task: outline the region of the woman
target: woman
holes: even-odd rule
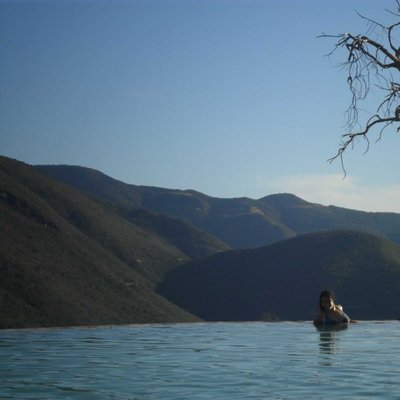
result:
[[[320,311],[319,312],[314,320],[314,324],[319,325],[323,324],[325,325],[329,325],[341,323],[350,323],[350,318],[345,314],[341,305],[335,305],[336,301],[335,296],[333,292],[329,290],[325,290],[321,292],[319,302]]]

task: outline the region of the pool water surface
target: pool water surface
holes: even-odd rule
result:
[[[400,363],[400,323],[396,321],[383,322],[360,322],[342,330],[317,330],[311,322],[247,323],[203,323],[160,325],[139,325],[80,328],[13,330],[0,331],[0,399],[7,399],[241,399],[361,399],[365,398],[400,399],[399,371]]]

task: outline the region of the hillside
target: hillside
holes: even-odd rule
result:
[[[223,199],[210,197],[192,190],[179,190],[130,185],[116,180],[100,172],[87,168],[71,166],[37,166],[44,172],[102,200],[131,207],[143,208],[189,222],[201,230],[205,231],[234,248],[245,248],[262,246],[307,233],[327,230],[346,229],[359,230],[385,237],[400,244],[400,214],[390,213],[376,213],[364,212],[331,206],[325,206],[307,202],[291,194],[280,194],[270,195],[257,200],[246,198]]]
[[[128,184],[116,180],[98,171],[88,168],[75,166],[55,165],[42,165],[36,167],[53,177],[77,188],[90,195],[114,204],[145,209],[189,222],[199,229],[207,232],[216,238],[232,247],[254,247],[281,240],[296,235],[291,229],[280,223],[275,210],[262,202],[246,198],[230,199],[213,198],[192,190],[178,190]]]
[[[212,321],[227,320],[257,320],[261,319],[304,320],[312,319],[318,307],[318,296],[321,289],[332,288],[336,292],[338,299],[353,319],[396,319],[400,317],[400,306],[395,301],[400,289],[400,247],[392,242],[377,236],[355,231],[331,231],[303,235],[258,249],[236,250],[213,255],[201,260],[182,265],[169,273],[158,289],[161,294],[175,303],[204,319]]]
[[[160,214],[144,209],[137,209],[129,207],[115,205],[112,208],[116,213],[125,219],[146,230],[158,235],[173,245],[191,259],[195,259],[204,257],[214,253],[228,250],[230,247],[206,232],[200,230],[193,225],[182,220]]]
[[[92,200],[73,188],[56,181],[34,168],[20,162],[0,156],[0,328],[15,327],[123,323],[182,321],[191,321],[197,318],[175,306],[153,291],[154,287],[177,262],[189,259],[184,253],[163,238],[128,221],[111,210]]]
[[[366,212],[354,210],[333,206],[323,206],[318,204],[308,203],[292,195],[284,194],[266,196],[258,201],[260,201],[274,208],[279,214],[280,221],[298,234],[326,230],[346,229],[359,230],[383,236],[400,244],[400,214],[384,212]]]

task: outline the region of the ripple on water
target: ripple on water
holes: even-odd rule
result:
[[[397,398],[397,370],[400,354],[399,322],[376,323],[370,322],[359,323],[341,331],[319,331],[310,323],[210,323],[84,328],[0,331],[0,398],[49,399],[59,398],[82,399],[192,399],[337,398]]]

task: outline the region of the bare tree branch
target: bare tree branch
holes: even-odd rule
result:
[[[362,137],[368,141],[367,135],[369,131],[374,125],[379,124],[384,124],[381,130],[380,135],[381,136],[384,129],[395,121],[400,121],[396,117],[384,118],[380,118],[379,115],[373,115],[367,123],[365,129],[362,131],[354,133],[343,134],[344,141],[342,141],[341,145],[336,155],[327,160],[332,163],[335,159],[343,157],[343,153],[345,152],[349,145],[353,144],[355,139]],[[380,140],[380,137],[377,139]]]
[[[400,73],[400,0],[396,0],[397,12],[389,11],[390,15],[397,17],[396,22],[388,26],[366,17],[357,12],[358,16],[368,22],[369,28],[366,35],[355,35],[348,33],[334,35],[322,33],[319,37],[336,39],[333,50],[328,54],[330,56],[342,49],[346,55],[345,62],[341,65],[347,72],[347,83],[351,94],[349,106],[347,110],[347,119],[346,126],[349,132],[342,136],[343,139],[336,154],[327,161],[332,162],[340,158],[345,175],[343,156],[349,147],[353,147],[358,138],[364,138],[367,143],[367,152],[369,148],[369,135],[379,126],[377,141],[381,140],[384,130],[394,124],[400,125],[400,82],[393,76]],[[382,92],[382,99],[377,101],[374,115],[365,122],[361,121],[359,112],[364,101],[371,101],[370,90],[372,86]],[[359,130],[355,130],[355,126],[364,127]],[[400,131],[399,125],[396,132]]]

